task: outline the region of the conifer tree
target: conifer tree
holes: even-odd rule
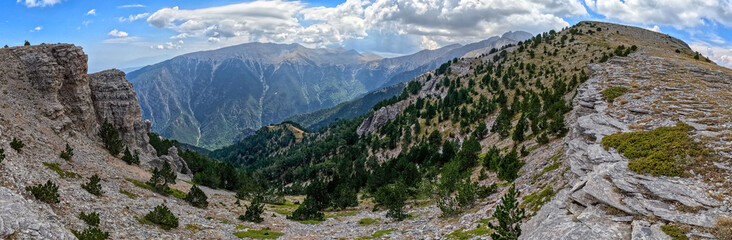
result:
[[[6,155],[4,153],[4,149],[2,148],[0,148],[0,162],[1,164],[4,159],[5,159]]]
[[[195,207],[204,208],[208,206],[207,197],[203,191],[198,187],[194,184],[190,189],[187,195],[186,194],[185,200],[193,206]]]
[[[262,196],[259,196],[254,198],[250,205],[246,207],[246,211],[244,215],[240,215],[239,218],[240,220],[250,222],[256,223],[260,223],[264,221],[264,219],[260,216],[263,212]]]
[[[11,142],[10,144],[11,148],[12,148],[20,154],[22,149],[25,145],[22,141],[17,139],[14,137]]]
[[[161,170],[160,171],[164,179],[166,184],[176,184],[176,181],[177,175],[174,170],[172,170],[171,166],[166,160],[163,165]]]
[[[139,156],[138,156],[135,154],[134,156],[130,151],[128,147],[125,147],[125,150],[122,159],[124,162],[131,165],[132,164],[139,164]]]
[[[72,158],[74,154],[73,151],[73,147],[72,149],[68,143],[67,143],[64,151],[61,152],[60,157],[68,161]]]
[[[525,210],[519,207],[519,204],[517,198],[519,196],[519,192],[515,189],[515,185],[513,185],[507,194],[502,197],[502,203],[496,209],[493,216],[498,222],[497,226],[489,222],[489,227],[494,231],[491,235],[491,238],[495,240],[516,240],[521,234],[520,224],[525,217]]]
[[[81,187],[90,193],[94,195],[99,196],[103,194],[102,187],[100,183],[100,179],[101,180],[97,174],[94,174],[93,176],[89,178],[89,182],[85,184],[82,184]]]
[[[105,148],[109,151],[111,155],[116,156],[121,152],[123,147],[122,142],[120,138],[118,129],[111,123],[105,120],[100,129],[99,135],[103,142]]]

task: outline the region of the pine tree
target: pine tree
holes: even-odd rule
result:
[[[4,153],[4,149],[2,148],[0,148],[0,162],[1,164],[4,159],[5,159],[6,155]]]
[[[166,184],[176,184],[176,180],[177,176],[176,172],[172,170],[171,166],[166,160],[163,165],[161,170],[160,171],[164,179]]]
[[[163,204],[155,207],[153,211],[149,212],[148,214],[144,216],[144,220],[151,222],[157,225],[166,230],[172,229],[173,228],[177,228],[179,223],[177,217],[172,213],[168,207]]]
[[[25,146],[23,142],[22,141],[17,139],[14,137],[11,142],[10,144],[11,148],[12,148],[19,153],[21,153],[22,148]]]
[[[125,150],[122,158],[121,158],[125,163],[130,164],[139,164],[139,157],[136,155],[132,155],[128,147],[125,147]]]
[[[120,138],[118,129],[111,123],[105,120],[100,129],[99,135],[103,142],[105,148],[109,151],[111,155],[116,156],[121,152],[123,147],[122,142]]]
[[[502,197],[502,203],[496,209],[493,216],[498,222],[498,225],[496,226],[489,222],[489,227],[494,231],[491,235],[491,238],[495,240],[516,240],[521,234],[520,224],[525,217],[525,210],[519,207],[517,199],[519,192],[515,189],[515,185],[513,185],[507,194]]]
[[[26,186],[26,190],[31,192],[34,197],[44,202],[51,204],[55,203],[59,203],[58,186],[49,180],[48,180],[46,184],[39,184],[35,186]]]
[[[504,156],[501,160],[498,166],[498,172],[497,174],[499,178],[504,180],[511,181],[515,180],[518,176],[519,170],[522,164],[518,158],[518,153],[514,147],[511,152]]]
[[[31,45],[29,41],[25,40],[24,46],[30,46]]]
[[[517,123],[514,130],[512,140],[519,143],[524,140],[524,131],[525,133],[527,122],[526,124],[526,119],[522,114]]]
[[[73,147],[72,149],[68,143],[67,143],[64,151],[61,152],[60,157],[60,158],[64,159],[68,161],[72,158],[74,154],[73,151]]]
[[[250,222],[256,223],[260,223],[264,221],[264,219],[260,216],[263,212],[262,196],[259,196],[254,198],[254,199],[250,204],[250,205],[246,207],[246,211],[244,215],[240,215],[239,218],[240,220]]]
[[[193,185],[190,189],[188,193],[185,198],[185,200],[193,206],[195,207],[204,208],[208,206],[207,197],[203,191],[200,188],[195,185]]]
[[[151,187],[153,191],[161,194],[166,196],[172,193],[172,191],[167,185],[165,177],[163,173],[156,166],[152,171],[152,175],[150,179],[146,182],[147,185]]]
[[[102,187],[100,183],[100,177],[96,174],[93,175],[93,176],[89,178],[89,182],[85,184],[82,184],[81,187],[90,193],[97,196],[101,196],[103,194]]]
[[[387,208],[388,210],[386,216],[400,221],[406,218],[408,216],[404,212],[405,201],[406,201],[408,197],[406,191],[406,187],[400,182],[398,183],[385,186],[378,189],[375,195],[375,200],[378,204]]]

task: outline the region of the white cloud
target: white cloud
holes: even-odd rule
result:
[[[17,0],[17,3],[22,3],[28,7],[42,7],[51,6],[61,2],[63,0]]]
[[[38,26],[30,30],[28,31],[30,32],[37,32],[42,30],[43,28],[42,26]]]
[[[678,29],[691,29],[698,26],[713,24],[717,23],[726,26],[732,26],[732,5],[729,0],[707,0],[699,1],[677,0],[585,0],[586,5],[592,10],[611,19],[616,19],[625,22],[647,24],[655,24],[672,26]]]
[[[109,36],[118,37],[116,38],[127,37],[129,34],[126,32],[117,30],[116,28],[108,33]]]
[[[693,50],[698,52],[707,57],[711,60],[720,65],[730,68],[732,68],[732,46],[716,46],[703,42],[696,42],[689,45]]]
[[[657,25],[655,25],[651,28],[646,28],[646,29],[651,31],[658,32],[660,33],[661,31],[659,26]]]
[[[96,10],[94,9],[92,9],[89,11],[84,15],[93,15],[95,16],[96,14]]]
[[[310,7],[298,1],[268,0],[258,0],[252,2],[233,4],[224,6],[198,9],[162,8],[151,15],[146,21],[153,26],[160,28],[169,28],[179,33],[170,39],[198,37],[213,43],[224,42],[266,42],[289,43],[295,42],[314,47],[341,45],[345,40],[368,38],[369,32],[390,35],[408,36],[416,44],[432,47],[457,42],[466,43],[501,34],[510,30],[523,30],[535,33],[570,26],[562,17],[568,16],[585,16],[587,12],[580,0],[382,0],[367,1],[363,0],[349,0],[335,7]]]
[[[117,8],[140,8],[145,7],[145,5],[137,4],[128,4],[130,5],[125,5],[117,6]]]
[[[130,15],[127,17],[120,17],[118,18],[119,22],[125,22],[127,21],[132,22],[149,16],[150,14],[146,12],[147,13],[142,13],[134,15]]]

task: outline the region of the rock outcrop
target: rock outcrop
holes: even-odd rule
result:
[[[178,155],[178,150],[175,146],[168,148],[168,155],[164,155],[144,163],[143,162],[143,166],[150,168],[156,168],[161,169],[165,162],[168,162],[175,171],[182,174],[192,177],[191,171],[188,167],[187,163]]]
[[[154,151],[148,143],[149,141],[147,134],[150,130],[151,126],[151,122],[147,120],[143,122],[141,111],[132,84],[125,79],[125,73],[116,69],[112,69],[88,75],[92,99],[96,114],[97,122],[102,123],[107,120],[119,128],[123,142],[132,149],[136,150],[140,149],[144,152]]]

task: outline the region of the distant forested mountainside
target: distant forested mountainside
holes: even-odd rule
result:
[[[495,37],[465,46],[457,44],[433,50],[425,50],[406,56],[383,59],[373,54],[343,49],[310,49],[297,44],[250,43],[209,51],[186,54],[130,73],[126,76],[134,85],[143,113],[143,118],[152,120],[154,132],[190,145],[211,149],[229,145],[265,125],[280,122],[290,116],[328,108],[370,92],[407,81],[431,69],[446,61],[481,49],[498,47],[524,40],[514,38],[531,37],[528,33],[515,32],[502,37]]]

